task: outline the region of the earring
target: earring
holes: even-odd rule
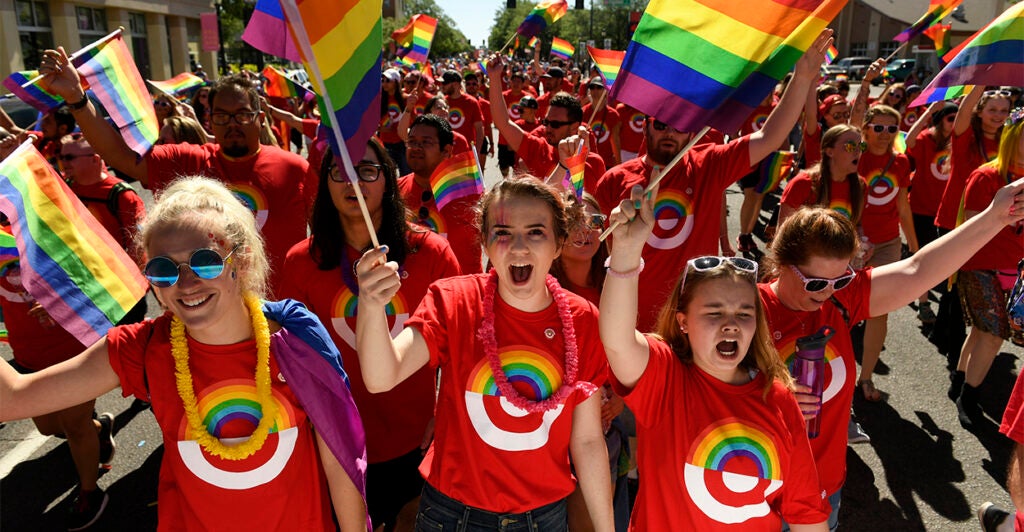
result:
[[[231,274],[231,278],[234,279],[235,279],[237,275],[236,270],[232,270]]]

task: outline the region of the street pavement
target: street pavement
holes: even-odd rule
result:
[[[1010,392],[1024,349],[1005,343],[981,391],[988,423],[970,433],[957,422],[955,406],[945,397],[948,384],[947,362],[925,338],[915,310],[908,306],[890,314],[888,338],[874,380],[885,396],[880,403],[866,403],[857,393],[854,405],[857,418],[871,437],[871,443],[849,446],[847,454],[848,476],[841,505],[841,530],[979,530],[975,510],[987,500],[1005,508],[1012,507],[1004,484],[1011,443],[997,432],[998,422]],[[14,421],[0,427],[0,531],[63,531],[63,518],[70,505],[77,478],[64,439],[40,437],[30,421]],[[99,482],[112,499],[96,530],[129,531],[156,529],[156,494],[162,439],[151,411],[121,395],[119,388],[97,399],[97,411],[115,413],[114,431],[118,446],[112,469],[103,473]],[[731,238],[736,239],[741,193],[734,186],[727,191]],[[492,161],[484,175],[489,185],[500,177]],[[0,355],[9,360],[11,355],[8,344],[0,344]],[[150,295],[151,316],[158,308]],[[762,211],[762,221],[771,213]]]

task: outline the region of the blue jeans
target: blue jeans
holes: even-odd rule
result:
[[[567,531],[566,501],[563,499],[523,513],[505,514],[491,512],[468,506],[443,494],[428,484],[424,484],[415,525],[416,532],[440,531],[447,532],[456,532],[499,531],[503,532],[524,531],[563,532]]]
[[[838,527],[838,519],[841,500],[842,487],[828,497],[827,501],[831,507],[831,512],[828,517],[827,524],[831,532],[835,532]],[[787,523],[783,522],[782,532],[789,532],[790,529]]]

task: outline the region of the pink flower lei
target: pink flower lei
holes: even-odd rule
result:
[[[505,374],[497,350],[494,307],[498,281],[496,272],[492,270],[484,288],[483,303],[484,316],[480,326],[478,337],[482,344],[500,394],[519,409],[534,413],[549,411],[564,403],[570,394],[577,389],[587,393],[597,389],[591,382],[577,382],[578,360],[578,351],[573,319],[565,292],[553,276],[547,275],[546,286],[554,299],[562,325],[565,356],[565,380],[557,391],[546,399],[535,401],[528,399],[519,393],[512,385]]]

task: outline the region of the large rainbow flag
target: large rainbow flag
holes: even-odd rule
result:
[[[24,102],[41,112],[46,113],[59,106],[63,103],[63,99],[59,96],[51,94],[44,90],[36,83],[28,83],[39,76],[38,70],[14,72],[3,80],[3,86]]]
[[[696,132],[707,125],[723,131],[735,131],[777,84],[845,5],[847,0],[776,0],[761,3],[753,11],[747,3],[731,0],[652,0],[647,6],[628,48],[617,80],[607,99],[622,102],[682,131]]]
[[[950,15],[952,12],[963,0],[931,0],[928,8],[924,15],[909,27],[893,38],[894,41],[901,42],[907,42],[923,33],[927,29],[933,25],[940,23],[940,21]]]
[[[301,62],[301,57],[295,43],[289,33],[289,29],[279,0],[257,0],[254,10],[241,37],[244,42],[267,54],[287,59],[294,62]]]
[[[144,296],[148,286],[138,267],[113,238],[89,212],[30,142],[25,142],[0,164],[0,210],[9,218],[17,243],[23,285],[54,319],[84,344],[89,345],[97,341]]]
[[[283,0],[281,4],[302,57],[303,63],[313,82],[318,94],[323,124],[331,130],[330,141],[335,154],[344,163],[350,182],[358,182],[352,162],[360,160],[365,152],[367,143],[376,131],[380,115],[382,45],[382,0]]]
[[[569,8],[566,0],[544,0],[536,5],[520,25],[516,32],[526,38],[531,38],[536,36],[542,32],[549,26],[564,16]]]
[[[108,113],[129,147],[142,158],[157,141],[160,128],[148,90],[123,39],[121,29],[79,51],[71,59],[81,76],[87,80],[92,91]]]
[[[999,85],[1020,86],[1024,70],[1024,3],[1018,3],[1010,7],[987,25],[944,56],[948,63],[910,105],[916,106],[947,99],[963,92],[962,85]]]
[[[155,81],[149,80],[149,83],[158,89],[166,93],[176,97],[194,88],[204,85],[206,81],[191,73],[185,72],[164,81]]]
[[[575,54],[575,47],[569,42],[554,36],[552,41],[550,54],[567,61]]]
[[[288,77],[282,72],[271,65],[267,65],[261,73],[265,82],[263,88],[267,96],[285,98],[300,98],[308,102],[315,100],[316,96],[313,92],[307,89]]]
[[[430,184],[437,207],[439,211],[454,200],[465,197],[482,195],[484,190],[482,176],[475,155],[475,150],[471,150],[450,157],[442,161],[435,169],[430,178]]]
[[[614,84],[619,74],[625,55],[625,51],[607,50],[597,49],[588,45],[587,48],[588,52],[598,69],[603,79],[606,86],[610,89]]]
[[[403,64],[411,66],[426,63],[437,26],[437,19],[420,13],[412,16],[408,24],[392,33],[392,38],[398,46],[397,54]]]

